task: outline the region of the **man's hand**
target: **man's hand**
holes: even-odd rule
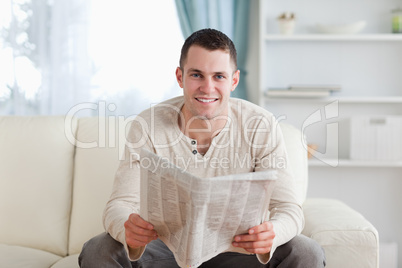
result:
[[[261,254],[270,253],[273,242],[274,237],[275,239],[275,234],[273,230],[273,224],[268,221],[249,229],[248,234],[236,235],[234,238],[233,246],[243,248],[250,253]]]
[[[129,216],[128,220],[124,223],[125,231],[125,236],[127,245],[131,248],[135,249],[146,245],[153,240],[158,239],[157,233],[154,229],[153,225],[148,222],[144,220],[137,214],[134,213]]]

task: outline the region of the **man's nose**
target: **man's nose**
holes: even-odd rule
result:
[[[201,87],[201,91],[205,93],[209,93],[213,91],[214,91],[214,87],[215,87],[214,83],[211,78],[205,78]]]

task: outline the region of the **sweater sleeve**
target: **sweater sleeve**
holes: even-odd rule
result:
[[[125,238],[125,229],[124,224],[128,219],[129,215],[133,213],[139,213],[140,207],[140,148],[150,148],[149,140],[146,133],[142,127],[140,121],[135,120],[131,125],[130,131],[128,137],[125,148],[124,158],[121,162],[115,176],[111,195],[104,210],[103,217],[103,222],[105,230],[116,240],[123,244],[131,260],[136,260],[140,258],[146,247],[139,248],[134,250],[128,247]]]
[[[296,184],[295,180],[288,165],[288,159],[284,141],[279,125],[272,115],[269,135],[260,136],[259,139],[263,139],[263,143],[268,145],[265,149],[259,150],[258,156],[262,160],[255,166],[256,171],[267,169],[276,169],[278,175],[271,198],[269,206],[269,219],[273,224],[275,235],[270,254],[258,254],[257,257],[261,263],[266,264],[270,260],[276,249],[278,247],[286,243],[296,236],[300,234],[304,225],[304,218],[301,204],[297,195]]]

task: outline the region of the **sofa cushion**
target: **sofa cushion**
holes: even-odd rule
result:
[[[74,145],[66,140],[64,129],[64,118],[60,116],[54,117],[0,117],[0,130],[6,130],[0,132],[0,219],[0,243],[29,247],[47,251],[59,255],[67,255],[68,229],[70,218],[72,187],[72,176],[74,152]],[[75,128],[73,123],[73,133]]]
[[[315,199],[309,198],[304,202],[303,207],[305,218],[305,227],[302,233],[307,236],[315,240],[324,248],[327,258],[327,267],[357,268],[378,267],[379,258],[378,251],[379,243],[377,230],[360,214],[339,200],[327,199]]]
[[[78,259],[79,254],[73,254],[75,255],[68,256],[62,259],[56,263],[50,268],[79,268]]]
[[[119,144],[117,140],[117,136],[110,136],[116,134],[118,128],[112,123],[108,125],[106,118],[97,118],[81,118],[78,122],[77,137],[78,145],[76,149],[74,177],[74,190],[72,210],[70,232],[69,254],[75,254],[80,252],[84,243],[94,236],[104,231],[102,223],[102,217],[103,211],[111,193],[114,178],[119,162]]]
[[[44,268],[51,267],[55,263],[61,259],[61,257],[44,251],[23,247],[17,246],[13,246],[2,244],[0,244],[0,267],[9,268],[19,268],[23,267],[36,268]]]

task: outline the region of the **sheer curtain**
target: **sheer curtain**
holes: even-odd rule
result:
[[[64,115],[81,106],[77,115],[98,115],[100,106],[113,107],[105,111],[109,114],[128,115],[136,114],[153,104],[182,93],[176,82],[174,75],[183,41],[176,12],[174,0],[125,1],[53,0],[0,0],[0,114],[31,115]]]

